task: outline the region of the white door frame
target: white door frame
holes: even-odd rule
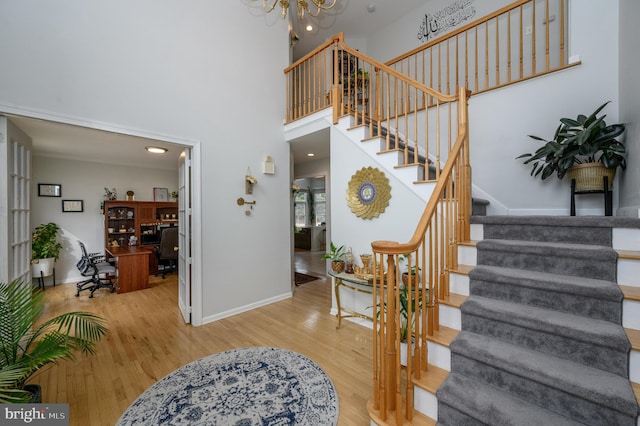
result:
[[[201,145],[200,141],[178,138],[145,131],[133,130],[112,124],[102,123],[37,111],[28,110],[7,105],[0,104],[0,114],[8,114],[49,121],[119,134],[156,140],[190,147],[192,156],[191,168],[192,178],[190,191],[192,199],[191,224],[192,270],[191,290],[192,308],[191,322],[195,327],[203,324],[202,301],[202,253],[201,228],[202,222],[201,207],[202,203],[201,196]],[[8,230],[0,230],[1,233]]]

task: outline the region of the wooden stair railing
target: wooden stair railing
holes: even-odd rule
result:
[[[342,34],[338,34],[285,70],[287,81],[287,122],[292,122],[329,107],[333,107],[333,120],[336,124],[339,118],[346,115],[354,115],[356,123],[368,127],[370,137],[382,137],[385,147],[380,151],[401,151],[403,160],[401,166],[415,166],[419,170],[416,181],[436,181],[456,138],[457,114],[455,103],[459,97],[455,95],[444,95],[351,48],[344,43]],[[434,107],[418,112],[418,105],[426,98],[432,99]],[[430,163],[436,165],[432,176],[427,172]]]
[[[580,64],[580,60],[569,64],[566,42],[568,38],[568,0],[518,0],[513,3],[386,62],[392,68],[445,94],[454,94],[461,85],[476,94],[496,89]],[[417,108],[428,107],[433,103],[429,100]]]
[[[385,421],[390,416],[395,417],[393,424],[400,425],[405,421],[411,421],[413,416],[413,380],[428,370],[427,337],[439,328],[439,299],[449,294],[449,272],[457,266],[457,242],[468,240],[470,236],[471,196],[471,172],[469,160],[468,119],[468,92],[461,88],[458,95],[458,129],[457,138],[413,235],[409,242],[377,241],[372,243],[374,266],[373,322],[374,338],[374,391],[371,416]],[[400,336],[403,325],[408,327],[410,354],[406,360],[406,378],[401,380]],[[414,275],[408,274],[403,284],[400,264],[403,259],[407,259],[406,270],[419,272]]]

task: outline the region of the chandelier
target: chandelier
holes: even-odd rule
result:
[[[317,17],[322,10],[329,10],[335,6],[336,0],[331,1],[329,5],[326,4],[328,0],[293,0],[295,3],[297,11],[297,15],[300,20],[303,20],[306,13],[313,17]],[[263,0],[263,7],[266,13],[270,13],[279,5],[282,9],[282,15],[283,19],[286,18],[290,4],[290,0]]]

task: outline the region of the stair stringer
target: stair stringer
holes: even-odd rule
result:
[[[341,118],[336,126],[333,126],[338,130],[348,139],[364,153],[377,163],[387,172],[395,177],[408,189],[426,202],[431,195],[436,183],[414,183],[417,179],[419,171],[418,166],[406,167],[398,167],[397,153],[392,152],[380,154],[380,142],[381,138],[370,138],[368,126],[355,125],[355,118],[349,115]]]

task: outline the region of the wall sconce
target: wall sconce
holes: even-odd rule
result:
[[[252,194],[253,192],[253,186],[257,184],[257,179],[251,175],[251,173],[250,168],[247,168],[247,172],[245,176],[245,193],[248,194]]]
[[[267,155],[265,160],[263,164],[263,173],[266,174],[271,174],[271,175],[275,174],[275,165],[271,156]]]

